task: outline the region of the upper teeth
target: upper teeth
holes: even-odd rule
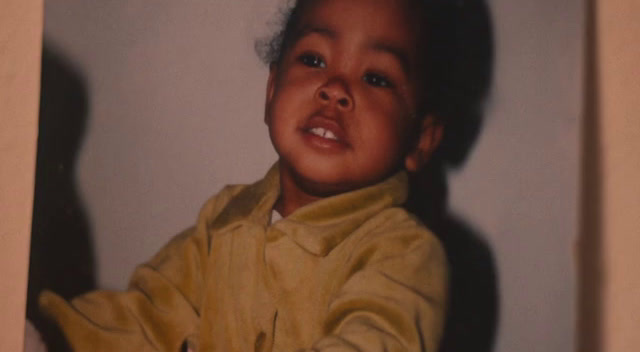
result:
[[[325,138],[334,140],[338,140],[338,139],[334,133],[324,128],[319,127],[315,127],[315,128],[310,129],[310,132],[315,135]]]

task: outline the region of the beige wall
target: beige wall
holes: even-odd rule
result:
[[[267,71],[254,54],[253,39],[269,32],[265,24],[277,11],[278,0],[163,1],[131,0],[104,1],[89,5],[86,0],[48,0],[45,4],[45,39],[53,53],[66,59],[74,71],[86,84],[89,105],[83,142],[76,165],[77,185],[87,210],[96,251],[99,285],[110,288],[123,288],[133,268],[154,253],[172,236],[191,224],[204,201],[227,183],[251,182],[260,177],[276,159],[262,117]]]
[[[640,36],[640,3],[636,0],[597,0],[597,56],[600,99],[598,114],[600,128],[602,167],[602,255],[604,260],[603,277],[603,351],[620,352],[631,352],[640,350],[640,258],[640,46],[637,41]]]
[[[576,260],[574,248],[578,230],[580,127],[582,116],[582,88],[583,4],[581,0],[540,0],[534,1],[490,0],[494,16],[496,55],[493,91],[488,102],[484,129],[464,168],[451,173],[450,196],[454,211],[489,242],[496,261],[500,300],[499,328],[496,351],[535,352],[539,351],[562,352],[574,350],[576,278]]]
[[[26,284],[33,193],[39,90],[40,55],[42,32],[42,2],[38,0],[0,0],[0,74],[0,279],[0,351],[22,351]]]

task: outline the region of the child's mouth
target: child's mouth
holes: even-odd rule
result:
[[[310,133],[323,138],[338,141],[338,137],[331,131],[327,129],[320,127],[314,127],[309,130]]]
[[[342,149],[340,148],[348,147],[347,136],[343,127],[338,117],[330,117],[325,114],[316,114],[307,120],[301,131],[308,137],[310,142],[319,147],[332,149],[335,148]]]

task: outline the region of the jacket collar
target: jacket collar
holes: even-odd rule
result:
[[[402,171],[377,184],[316,201],[298,209],[287,217],[275,222],[267,233],[267,242],[275,241],[284,235],[288,236],[301,247],[314,255],[325,256],[335,247],[367,220],[387,208],[401,205],[406,201],[408,190],[408,180],[406,172]],[[267,229],[272,209],[279,195],[280,189],[279,169],[277,162],[268,172],[263,179],[245,188],[232,199],[213,223],[212,228],[220,228],[235,222],[245,220],[261,225]]]

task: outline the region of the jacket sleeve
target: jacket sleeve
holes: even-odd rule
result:
[[[361,268],[350,277],[330,304],[328,317],[324,323],[325,336],[315,343],[311,350],[325,352],[405,352],[436,351],[442,334],[446,309],[448,276],[446,256],[440,243],[432,234],[423,229],[414,230],[407,233],[400,229],[394,234],[381,236],[378,240],[372,241],[355,255],[353,261]]]
[[[125,292],[97,291],[75,298],[69,303],[54,293],[45,291],[40,297],[39,302],[42,310],[60,326],[73,351],[83,352],[88,351],[179,351],[186,338],[196,334],[199,326],[199,316],[203,295],[203,287],[209,248],[207,225],[220,211],[233,194],[237,193],[237,188],[226,188],[206,204],[201,213],[197,226],[189,229],[175,237],[157,254],[147,263],[140,266],[136,269]]]

